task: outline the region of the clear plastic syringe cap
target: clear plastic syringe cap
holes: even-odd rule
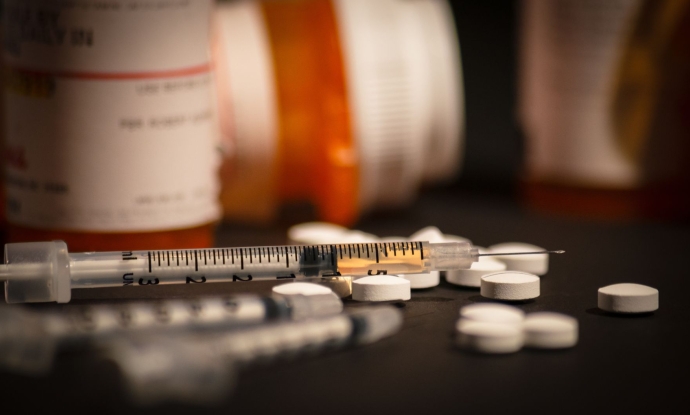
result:
[[[43,302],[55,302],[64,303],[69,302],[71,297],[69,261],[67,246],[63,241],[12,243],[5,245],[5,268],[4,272],[6,301],[10,303]]]

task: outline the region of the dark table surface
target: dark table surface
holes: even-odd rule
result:
[[[610,223],[545,216],[525,211],[509,198],[450,191],[426,192],[409,210],[366,218],[356,228],[379,235],[407,235],[427,225],[437,225],[444,233],[462,235],[481,246],[510,241],[523,241],[551,249],[566,249],[566,254],[551,258],[549,273],[542,278],[540,298],[517,305],[525,311],[554,311],[576,316],[580,325],[580,343],[573,349],[549,352],[525,350],[510,355],[496,356],[469,353],[453,347],[454,324],[461,306],[484,300],[476,289],[466,289],[443,282],[437,287],[413,292],[412,299],[400,306],[405,318],[402,332],[372,345],[247,368],[239,374],[236,387],[222,404],[207,408],[173,403],[144,409],[128,405],[116,366],[108,362],[76,355],[61,355],[49,377],[33,378],[0,371],[0,404],[7,413],[65,410],[82,413],[297,413],[457,413],[530,411],[546,413],[653,413],[685,412],[689,368],[687,335],[690,315],[687,257],[690,226],[664,223]],[[111,289],[74,290],[74,304],[141,298],[189,297],[246,292],[270,292],[271,283],[143,287],[133,290]],[[597,310],[597,288],[622,281],[650,285],[660,290],[660,310],[642,316],[616,316]],[[261,229],[225,225],[218,229],[217,246],[241,246],[285,243],[285,228]],[[345,308],[357,307],[351,300],[346,300]]]

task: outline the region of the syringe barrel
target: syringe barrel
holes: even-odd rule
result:
[[[434,243],[430,244],[430,249],[431,269],[436,270],[450,271],[470,268],[471,264],[477,261],[478,257],[478,250],[472,246],[469,242],[450,242],[448,243]]]

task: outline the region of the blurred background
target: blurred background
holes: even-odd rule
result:
[[[3,5],[4,77],[4,144],[7,241],[65,239],[72,250],[200,247],[213,245],[219,223],[267,229],[317,219],[352,226],[376,213],[402,212],[427,193],[496,195],[538,213],[603,221],[686,220],[690,211],[688,196],[690,83],[688,2],[680,0],[549,1],[527,0],[491,4],[467,1],[413,0],[185,1],[85,2],[58,5],[47,2],[6,0]]]

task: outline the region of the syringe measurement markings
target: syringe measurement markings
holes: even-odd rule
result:
[[[205,250],[203,250],[204,258],[204,265],[207,265],[207,251]]]
[[[350,259],[352,259],[352,255],[351,244],[348,244],[349,258]]]
[[[216,251],[217,250],[213,249],[213,257],[214,265],[218,264],[217,263],[216,255]]]
[[[389,244],[385,243],[383,245],[383,250],[386,257],[388,257],[388,245]]]
[[[411,252],[413,256],[415,252],[414,251],[415,243],[411,243],[410,246]]]
[[[403,256],[405,256],[406,252],[405,252],[406,250],[407,242],[401,244],[401,249],[403,253]]]
[[[239,251],[241,263],[241,268],[243,271],[244,267],[244,260],[243,249],[240,249]]]
[[[194,252],[195,269],[195,271],[198,271],[198,257],[197,250],[192,251]]]
[[[148,261],[149,273],[153,272],[152,271],[151,266],[152,266],[152,262],[151,253],[152,252],[148,251]]]
[[[286,252],[285,248],[283,248],[285,254],[286,264],[286,268],[290,269],[289,268],[289,253]]]
[[[167,255],[167,265],[170,266],[170,251],[166,251]]]
[[[330,251],[331,263],[332,267],[335,267],[335,254],[334,256],[335,245],[331,245],[331,253]]]
[[[398,256],[397,255],[396,243],[392,243],[393,253],[394,251],[394,256]]]
[[[343,257],[343,245],[339,245],[339,250],[340,258],[342,261]]]
[[[423,248],[421,244],[421,242],[417,242],[421,257],[422,260],[424,260],[424,255]]]
[[[375,244],[376,250],[376,263],[379,263],[379,248],[378,243]]]
[[[157,252],[157,258],[159,268],[161,265],[160,251]]]

